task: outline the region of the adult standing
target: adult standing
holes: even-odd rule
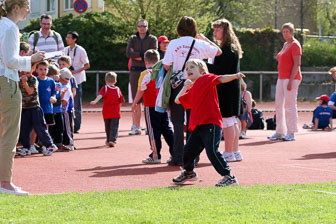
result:
[[[158,38],[158,43],[159,49],[158,51],[160,55],[160,59],[163,59],[165,53],[167,49],[168,43],[169,45],[169,39],[165,36],[163,35]]]
[[[41,27],[40,31],[35,32],[30,36],[28,40],[28,44],[30,45],[30,51],[34,53],[38,51],[51,52],[59,51],[63,51],[64,50],[64,46],[62,38],[60,34],[52,30],[51,31],[52,23],[52,17],[51,15],[43,14],[40,18],[40,27]]]
[[[69,31],[66,37],[66,41],[68,46],[64,49],[66,55],[70,56],[72,68],[71,71],[73,75],[76,80],[77,84],[76,94],[74,98],[74,107],[75,111],[74,126],[74,133],[78,133],[81,126],[82,106],[82,83],[86,81],[86,75],[85,70],[88,70],[90,67],[89,60],[86,52],[84,48],[77,44],[78,39],[80,35],[75,31]]]
[[[138,85],[138,81],[140,76],[140,73],[146,69],[144,61],[144,54],[147,50],[152,49],[157,50],[158,46],[156,37],[148,33],[148,22],[145,20],[139,20],[137,23],[137,28],[138,32],[134,35],[129,38],[127,47],[126,52],[126,56],[132,59],[131,64],[131,69],[129,78],[130,82],[132,99],[133,101],[135,97],[137,92]],[[132,126],[131,130],[130,135],[137,135],[141,134],[140,128],[141,110],[141,106],[139,103],[132,114]]]
[[[195,20],[191,17],[183,16],[180,20],[177,26],[177,31],[179,38],[172,40],[169,44],[163,60],[164,68],[167,72],[172,65],[173,67],[173,72],[177,72],[182,69],[183,65],[188,53],[192,43],[197,34],[197,25]],[[183,161],[184,133],[184,108],[179,104],[175,104],[175,99],[177,95],[180,91],[184,85],[181,85],[175,89],[171,88],[171,94],[169,102],[169,106],[171,114],[171,120],[173,124],[174,128],[174,139],[173,156],[168,162],[169,165],[181,165]],[[202,40],[196,39],[191,53],[189,58],[198,59],[202,59],[211,58],[218,56],[222,53],[221,49],[214,43],[210,42],[206,42]],[[187,76],[184,70],[183,72],[183,78],[186,79]]]
[[[223,121],[223,134],[225,141],[225,150],[223,154],[227,161],[231,162],[234,161],[242,161],[242,156],[238,148],[239,137],[240,135],[239,125],[237,117],[240,115],[241,109],[241,87],[240,80],[234,80],[228,83],[224,83],[217,85],[217,89],[219,100],[219,105]],[[213,36],[219,45],[222,51],[222,55],[214,57],[213,63],[207,63],[208,68],[210,73],[213,73],[217,75],[230,74],[237,74],[240,70],[240,59],[243,53],[239,40],[235,34],[231,23],[226,19],[220,19],[212,22]]]
[[[291,23],[285,23],[282,27],[282,35],[286,42],[284,43],[283,47],[277,56],[278,64],[278,78],[276,88],[275,105],[276,103],[276,133],[273,135],[267,138],[271,140],[278,140],[291,141],[295,140],[294,133],[298,131],[297,124],[298,117],[297,110],[297,99],[298,89],[302,79],[301,70],[300,70],[302,50],[300,43],[294,37],[294,25]],[[285,136],[286,130],[287,128],[287,133]]]
[[[19,30],[16,24],[19,21],[24,21],[30,12],[30,2],[27,0],[6,0],[0,4],[0,89],[0,193],[14,194],[19,195],[27,195],[28,193],[15,186],[12,182],[13,167],[14,163],[14,158],[16,151],[16,145],[18,140],[20,124],[22,98],[18,83],[19,81],[18,70],[27,71],[31,71],[31,63],[44,59],[44,53],[40,52],[31,56],[27,56],[23,57],[19,56],[19,47],[20,45]]]

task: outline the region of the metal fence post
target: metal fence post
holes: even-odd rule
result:
[[[260,84],[259,93],[260,99],[259,99],[261,103],[263,99],[263,74],[261,71],[260,76]]]
[[[99,90],[99,72],[97,72],[96,75],[96,96],[98,96]]]

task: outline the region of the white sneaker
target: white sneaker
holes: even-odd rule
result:
[[[240,135],[240,139],[246,139],[246,132],[242,131]]]
[[[32,154],[38,154],[39,153],[34,145],[31,145],[29,149],[29,150],[31,153]]]
[[[30,150],[26,148],[22,148],[18,154],[18,155],[23,156],[30,156],[31,154]]]
[[[272,136],[268,136],[267,138],[272,141],[278,140],[282,140],[282,135],[281,135],[277,133],[273,134]]]
[[[65,147],[67,147],[71,150],[69,151],[74,151],[75,149],[76,148],[72,145],[68,145]]]
[[[228,162],[233,162],[237,161],[235,157],[234,153],[223,152],[225,153],[222,154],[224,159]]]
[[[130,131],[132,132],[129,132],[129,135],[141,135],[141,133],[140,129],[136,128],[135,128]]]
[[[242,161],[243,160],[243,156],[241,155],[240,151],[234,151],[233,153],[235,157],[236,161]]]
[[[14,190],[10,190],[0,187],[0,194],[12,194],[20,196],[28,195],[29,193],[25,191],[21,190],[22,189],[18,187],[14,187]]]
[[[47,148],[45,147],[43,147],[42,146],[43,150],[42,152],[44,156],[50,156],[55,152],[58,150],[57,146],[53,144]]]
[[[294,134],[288,134],[281,139],[284,141],[294,141],[295,139]]]
[[[150,157],[147,158],[141,161],[146,164],[157,164],[161,163],[161,160],[160,159],[156,159],[156,160]]]

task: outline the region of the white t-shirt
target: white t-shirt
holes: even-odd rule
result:
[[[64,53],[69,56],[70,56],[72,65],[75,71],[80,69],[84,67],[85,64],[89,63],[89,60],[86,52],[84,48],[76,44],[74,48],[72,49],[68,46],[64,49]],[[86,81],[86,75],[85,71],[83,71],[81,72],[73,75],[75,78],[78,85]]]
[[[169,44],[163,60],[163,65],[173,65],[173,72],[176,72],[182,69],[184,63],[189,51],[191,45],[194,38],[190,36],[186,36],[176,39],[172,40]],[[218,52],[218,48],[215,46],[213,46],[206,42],[201,40],[195,39],[195,43],[189,58],[192,59],[201,59],[214,58]],[[184,78],[186,78],[186,74],[184,70]]]

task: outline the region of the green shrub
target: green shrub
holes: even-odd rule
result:
[[[336,48],[335,41],[321,41],[317,39],[309,39],[307,40],[306,40],[303,46],[302,65],[302,66],[307,67],[330,67],[335,66],[336,62]]]

